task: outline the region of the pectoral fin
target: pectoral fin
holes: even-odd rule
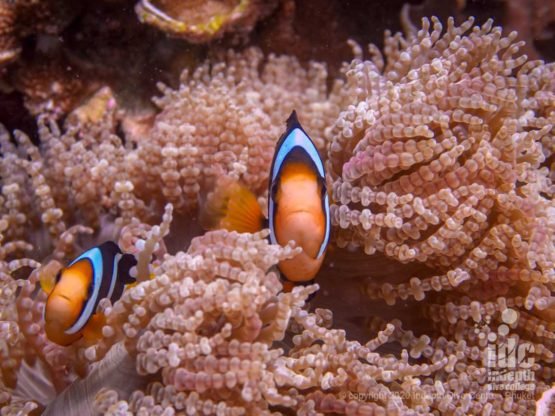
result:
[[[102,338],[102,328],[106,323],[106,319],[103,313],[95,313],[91,317],[82,331],[83,338],[84,338],[87,344],[92,343]]]
[[[52,292],[58,280],[59,280],[62,269],[62,265],[58,262],[56,260],[52,260],[39,270],[39,282],[42,290],[48,294]]]
[[[208,229],[226,229],[230,231],[245,232],[249,232],[253,233],[262,230],[264,223],[264,217],[255,195],[245,186],[237,181],[226,180],[220,182],[208,198],[204,209],[202,213],[202,222],[204,227]]]

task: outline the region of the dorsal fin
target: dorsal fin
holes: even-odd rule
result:
[[[297,116],[296,110],[293,110],[286,122],[288,132],[296,128],[301,128],[302,130],[302,126],[301,126]]]
[[[285,139],[289,136],[291,132],[297,128],[301,130],[306,134],[299,121],[297,115],[296,110],[293,110],[286,122],[286,127],[285,132],[281,135],[276,144],[276,149],[279,149],[282,145]]]

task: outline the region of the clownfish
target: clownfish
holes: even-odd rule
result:
[[[104,316],[96,311],[101,298],[109,298],[113,303],[121,297],[125,285],[134,283],[136,279],[130,276],[130,269],[138,263],[132,254],[123,254],[114,242],[108,241],[84,252],[59,271],[55,278],[41,277],[41,286],[48,295],[46,302],[43,316],[45,323],[45,331],[48,338],[57,344],[66,346],[73,343],[82,337],[89,339],[98,338],[104,321]]]
[[[240,232],[256,232],[267,226],[270,230],[269,240],[273,244],[286,245],[290,240],[294,240],[297,246],[302,248],[302,252],[292,258],[279,262],[278,267],[284,279],[284,291],[290,291],[295,284],[310,284],[322,265],[330,237],[330,219],[329,200],[325,178],[325,169],[316,147],[299,122],[295,110],[288,119],[286,130],[277,142],[270,170],[268,192],[268,219],[265,219],[255,196],[246,186],[236,182],[227,184],[213,193],[202,214],[206,228],[223,228]]]

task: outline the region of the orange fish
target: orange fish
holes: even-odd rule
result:
[[[44,311],[45,331],[48,338],[55,343],[66,346],[73,343],[82,337],[93,338],[98,336],[103,324],[103,316],[96,312],[100,299],[109,298],[113,303],[121,297],[125,285],[136,281],[129,275],[130,268],[136,265],[136,258],[130,254],[123,254],[117,245],[110,240],[86,251],[72,261],[58,273],[55,279],[41,278],[41,286],[48,295]]]
[[[203,215],[209,228],[223,228],[240,232],[257,232],[267,224],[270,230],[270,243],[285,245],[293,239],[303,251],[291,259],[281,261],[277,266],[286,280],[284,287],[288,291],[296,284],[310,284],[323,263],[330,236],[330,223],[329,200],[326,186],[324,165],[314,144],[302,127],[294,111],[287,121],[286,130],[277,143],[270,171],[268,203],[268,218],[266,222],[255,196],[244,185],[234,182],[216,190]]]

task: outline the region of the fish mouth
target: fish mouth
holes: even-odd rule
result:
[[[291,214],[300,213],[306,213],[311,214],[311,211],[306,209],[299,209],[291,211],[290,210],[289,215]]]
[[[70,302],[71,302],[71,299],[67,296],[63,294],[60,294],[59,296],[64,299]]]

